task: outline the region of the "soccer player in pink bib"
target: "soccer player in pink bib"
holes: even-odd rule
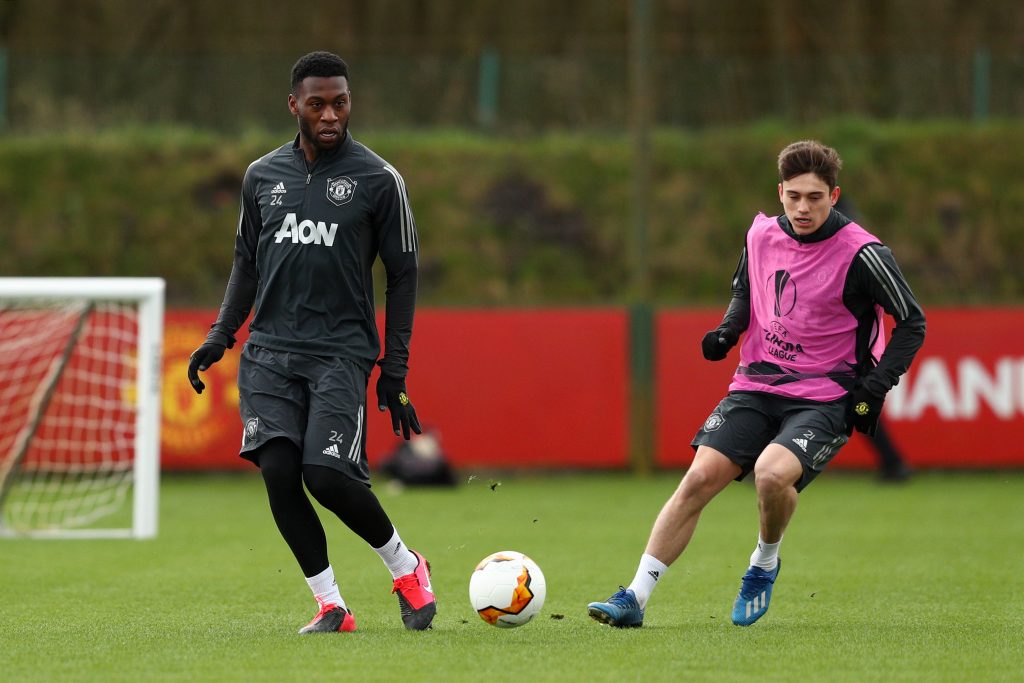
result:
[[[888,248],[873,235],[834,208],[841,192],[837,182],[842,162],[836,151],[816,141],[799,141],[788,146],[778,155],[779,197],[784,213],[771,217],[759,213],[752,222],[732,283],[732,298],[721,324],[701,339],[702,355],[709,361],[723,361],[738,343],[740,359],[727,394],[710,414],[691,442],[696,451],[692,465],[657,517],[633,581],[603,602],[589,603],[590,617],[615,627],[641,627],[650,593],[689,544],[703,507],[729,483],[753,472],[760,518],[758,539],[732,610],[733,624],[748,627],[766,613],[780,568],[779,547],[802,490],[827,466],[855,429],[873,435],[887,393],[906,371],[925,339],[925,317]],[[883,313],[895,320],[888,345],[883,333]]]

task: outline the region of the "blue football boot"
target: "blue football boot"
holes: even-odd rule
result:
[[[735,625],[748,626],[755,622],[766,613],[770,602],[774,583],[778,575],[781,565],[781,558],[776,567],[771,573],[755,566],[750,567],[742,578],[742,584],[732,610],[732,620]]]
[[[639,627],[643,625],[644,611],[640,607],[633,591],[620,586],[620,589],[605,602],[593,602],[588,605],[589,616],[595,620],[610,626],[622,628]]]

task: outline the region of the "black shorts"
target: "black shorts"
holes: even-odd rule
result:
[[[326,466],[339,471],[355,480],[369,484],[369,470],[365,451],[366,435],[365,423],[368,374],[360,365],[346,359],[271,350],[246,342],[239,364],[238,381],[241,418],[244,426],[240,456],[256,463],[254,451],[274,437],[286,437],[300,449],[303,463]]]
[[[741,468],[742,472],[736,479],[741,480],[753,470],[757,458],[770,443],[783,445],[797,456],[803,467],[803,474],[795,487],[799,492],[819,474],[848,440],[846,433],[846,399],[826,403],[788,398],[761,392],[730,392],[717,406],[698,431],[691,444],[694,448],[705,445],[718,450]]]

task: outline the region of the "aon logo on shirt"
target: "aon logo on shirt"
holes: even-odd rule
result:
[[[286,240],[296,243],[324,245],[328,247],[332,246],[337,232],[338,224],[332,222],[329,226],[323,221],[314,222],[308,219],[299,222],[295,213],[288,213],[279,229],[275,234],[275,242],[280,243]]]

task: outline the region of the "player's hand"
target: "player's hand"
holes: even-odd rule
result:
[[[395,436],[402,435],[406,440],[410,440],[410,429],[417,434],[423,433],[414,408],[406,393],[405,380],[391,376],[381,370],[376,386],[379,411],[389,410]]]
[[[719,361],[725,359],[732,347],[737,343],[739,336],[737,332],[729,327],[721,330],[716,329],[706,333],[701,342],[701,347],[704,358],[710,361]]]
[[[222,359],[226,349],[226,345],[208,341],[203,344],[190,355],[188,370],[188,379],[197,394],[201,394],[205,388],[205,384],[199,379],[198,371],[205,371],[215,363]]]
[[[867,390],[861,383],[849,394],[847,409],[847,433],[852,434],[853,429],[871,436],[875,435],[885,399],[885,395],[879,396]]]

